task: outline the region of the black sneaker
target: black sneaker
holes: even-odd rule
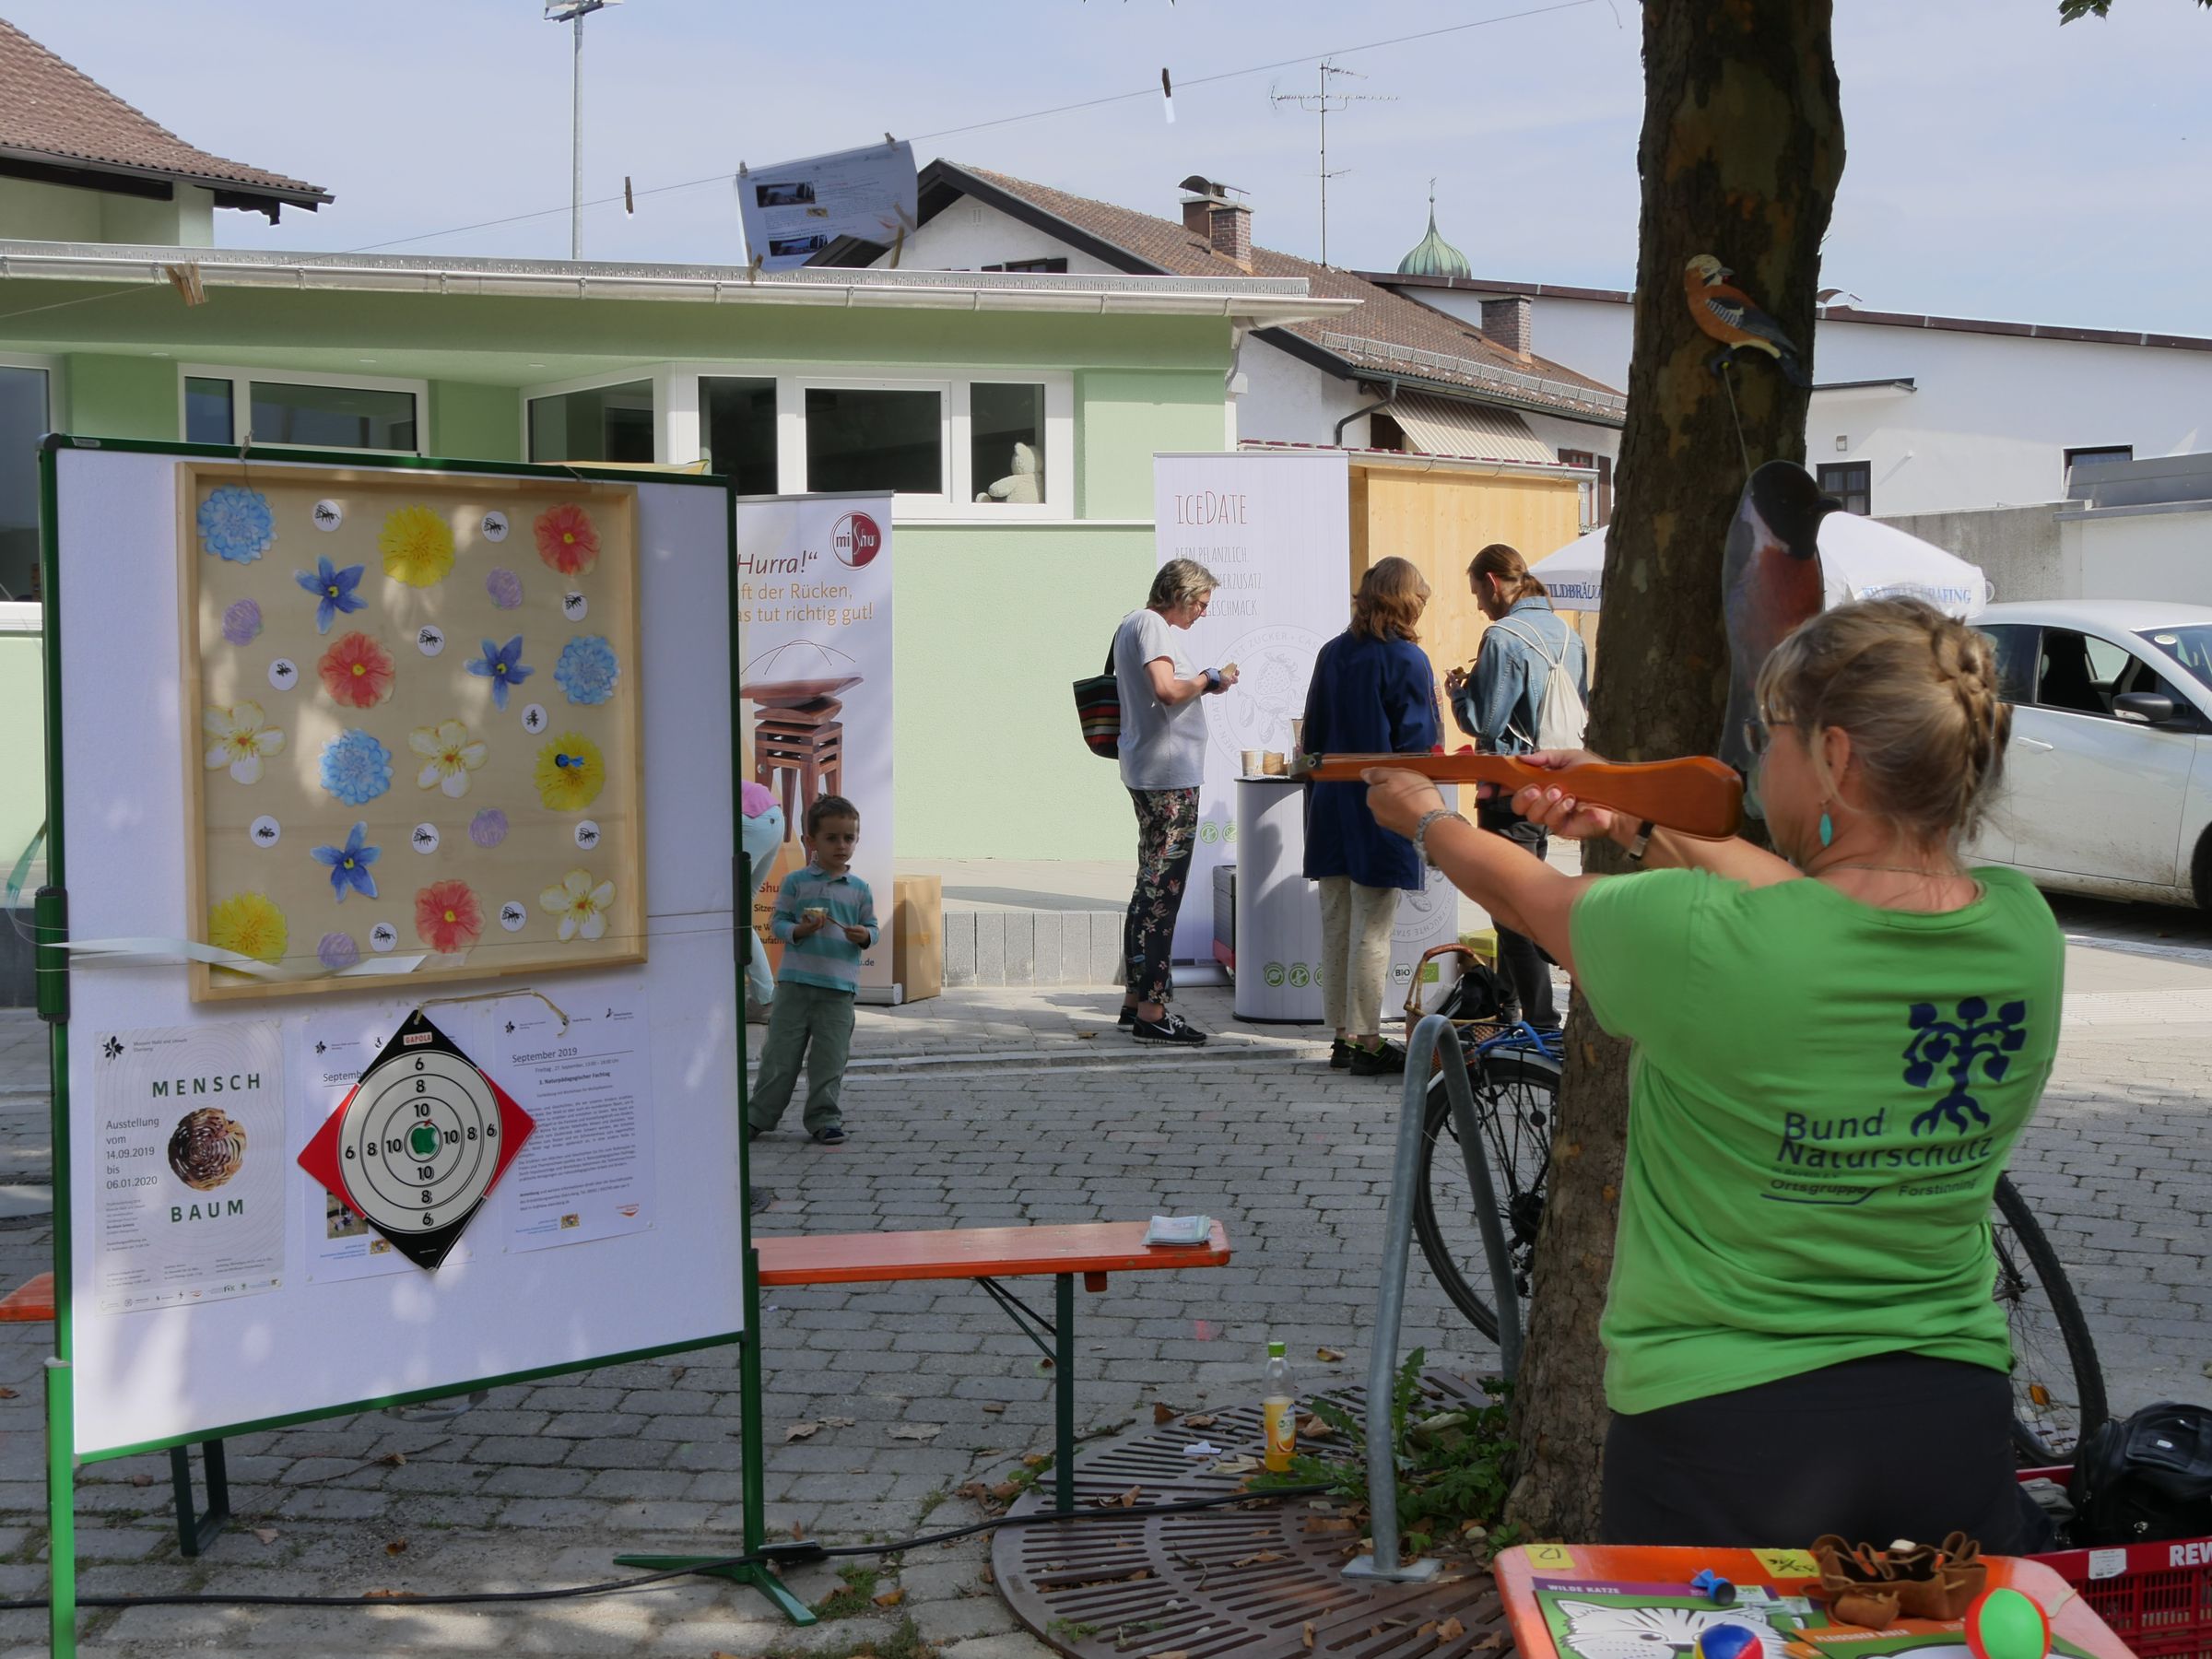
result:
[[[1127,1028],[1133,1025],[1136,1018],[1136,1005],[1125,1004],[1121,1006],[1117,1018],[1117,1027]]]
[[[1132,1037],[1138,1042],[1186,1047],[1204,1045],[1208,1035],[1171,1012],[1156,1022],[1134,1018],[1130,1029]]]
[[[848,1137],[842,1124],[827,1124],[810,1131],[811,1137],[816,1143],[826,1146],[842,1145]]]
[[[1357,1046],[1342,1038],[1333,1040],[1329,1061],[1330,1069],[1344,1069],[1352,1065],[1352,1058]]]
[[[1402,1075],[1406,1065],[1406,1051],[1400,1045],[1386,1041],[1371,1050],[1360,1045],[1353,1045],[1348,1067],[1354,1076],[1367,1077]]]

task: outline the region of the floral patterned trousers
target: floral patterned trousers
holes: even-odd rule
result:
[[[1139,1002],[1165,1004],[1170,995],[1171,949],[1179,909],[1183,900],[1197,831],[1199,789],[1129,790],[1139,827],[1137,876],[1124,926],[1125,982]]]

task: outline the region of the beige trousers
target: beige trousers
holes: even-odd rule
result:
[[[1367,887],[1342,877],[1319,878],[1323,935],[1322,979],[1325,1021],[1333,1030],[1360,1036],[1380,1035],[1382,996],[1388,979],[1392,935],[1399,900],[1398,888]]]

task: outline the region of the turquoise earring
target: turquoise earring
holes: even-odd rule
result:
[[[1832,845],[1834,835],[1834,826],[1830,815],[1824,810],[1820,818],[1818,828],[1818,838],[1822,848],[1825,849]]]

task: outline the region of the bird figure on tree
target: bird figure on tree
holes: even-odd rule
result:
[[[1841,503],[1822,494],[1812,477],[1795,463],[1776,459],[1759,466],[1747,482],[1724,547],[1723,578],[1724,612],[1730,653],[1730,688],[1718,755],[1755,784],[1755,764],[1764,742],[1764,724],[1757,700],[1758,679],[1770,653],[1791,631],[1823,609],[1825,579],[1817,542],[1819,524]],[[1747,788],[1746,811],[1764,817],[1754,788]]]
[[[1763,352],[1772,358],[1790,384],[1805,389],[1810,386],[1797,347],[1780,327],[1750,297],[1727,281],[1735,274],[1709,253],[1693,257],[1684,268],[1685,293],[1698,328],[1727,347],[1710,361],[1715,374],[1745,351]]]

